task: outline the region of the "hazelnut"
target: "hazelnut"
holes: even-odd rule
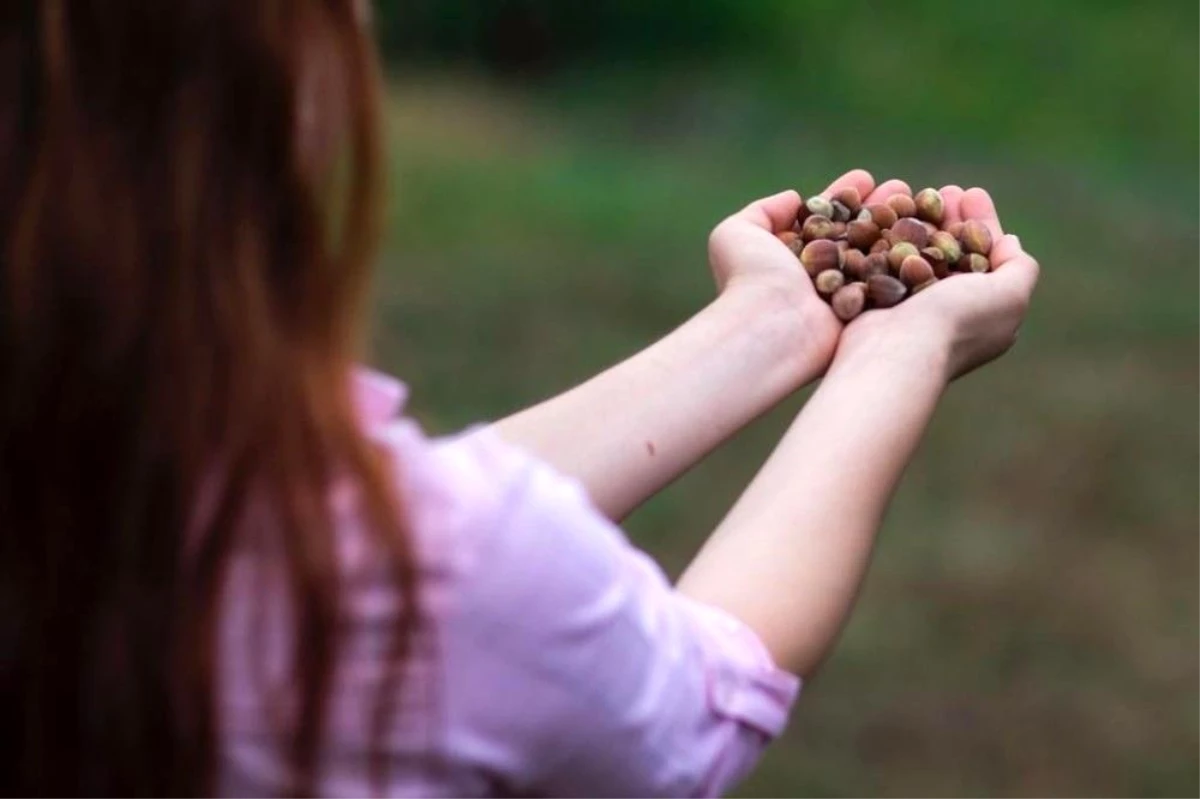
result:
[[[883,253],[876,253],[866,256],[861,271],[861,279],[866,280],[872,275],[879,274],[888,274],[889,270],[889,265],[887,255]]]
[[[882,203],[865,206],[863,210],[869,213],[872,221],[882,229],[886,229],[894,225],[898,218],[897,214],[889,204]]]
[[[834,237],[834,223],[828,217],[814,214],[806,219],[801,232],[802,238],[806,241],[812,241],[820,239],[829,239]]]
[[[806,271],[811,277],[815,277],[823,271],[840,268],[842,261],[842,254],[835,242],[828,239],[817,239],[806,244],[800,254],[800,260]]]
[[[949,273],[949,263],[943,252],[940,248],[931,246],[924,248],[920,251],[921,256],[929,263],[933,270],[935,276],[940,277],[946,277]]]
[[[855,318],[863,311],[866,301],[866,284],[861,282],[855,282],[843,286],[834,293],[831,299],[831,305],[835,315],[844,322],[848,322]]]
[[[842,268],[846,275],[854,279],[863,279],[862,270],[866,262],[867,256],[857,249],[849,249],[843,253],[843,259]]]
[[[913,197],[916,210],[916,214],[919,219],[938,225],[942,222],[944,215],[944,202],[940,192],[932,188],[924,188]]]
[[[881,253],[886,254],[891,249],[892,245],[890,241],[886,238],[882,237],[874,243],[869,250],[869,254]]]
[[[914,255],[904,258],[899,271],[899,278],[907,285],[911,287],[925,282],[930,279],[935,277],[934,271],[929,262],[919,255]]]
[[[849,207],[835,199],[830,202],[833,210],[831,218],[836,222],[847,222],[854,217]]]
[[[777,238],[794,253],[798,255],[803,246],[803,241],[797,232],[789,230],[777,234]]]
[[[800,231],[804,222],[811,214],[807,207],[806,203],[802,200],[798,209],[796,219],[792,227],[792,229],[798,232]]]
[[[948,264],[956,264],[961,257],[962,253],[961,247],[956,237],[948,231],[938,231],[930,237],[930,245],[939,249],[944,255],[945,259]]]
[[[840,203],[847,208],[852,216],[857,215],[862,207],[861,195],[857,189],[853,187],[847,187],[833,193],[832,200]]]
[[[899,280],[889,275],[872,275],[867,282],[867,294],[876,307],[887,308],[896,305],[903,299],[907,292],[906,286]]]
[[[831,269],[820,272],[814,280],[814,284],[818,292],[826,297],[830,296],[843,286],[845,282],[845,278],[842,272],[837,269]]]
[[[847,238],[851,245],[861,250],[869,250],[880,237],[880,228],[872,221],[865,221],[858,220],[848,223],[846,232]]]
[[[960,271],[979,273],[985,273],[990,271],[990,261],[986,256],[976,253],[967,253],[960,261],[958,265]]]
[[[914,219],[904,218],[898,220],[891,229],[896,241],[906,241],[912,243],[918,250],[928,245],[929,235],[922,223]]]
[[[904,259],[910,256],[914,256],[919,255],[919,250],[915,245],[909,242],[899,242],[890,249],[887,255],[887,260],[891,270],[898,273]]]
[[[989,229],[985,224],[977,220],[969,220],[964,223],[960,236],[964,249],[971,253],[977,253],[985,256],[989,254],[992,246],[992,237]]]
[[[805,206],[809,214],[832,218],[833,216],[833,207],[829,200],[819,195],[807,199]]]
[[[915,201],[909,195],[897,193],[892,195],[886,200],[886,204],[896,213],[897,217],[902,218],[912,217],[916,216],[916,210]]]

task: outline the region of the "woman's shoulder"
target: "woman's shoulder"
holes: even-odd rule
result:
[[[428,435],[418,421],[404,412],[408,389],[396,379],[364,370],[356,375],[356,397],[366,434],[387,454],[394,472],[399,502],[422,564],[446,576],[469,577],[485,560],[491,573],[510,558],[498,558],[504,552],[519,561],[523,542],[532,543],[547,531],[532,528],[552,524],[562,536],[601,534],[605,548],[629,546],[622,533],[604,520],[592,505],[582,485],[500,437],[489,424],[478,423],[452,435]]]

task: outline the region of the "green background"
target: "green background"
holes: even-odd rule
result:
[[[1005,223],[1043,264],[1042,281],[1019,345],[1005,359],[951,387],[889,513],[862,600],[834,656],[799,702],[789,730],[738,793],[761,795],[1198,795],[1198,328],[1198,22],[1195,2],[853,3],[717,0],[703,2],[399,0],[376,4],[376,22],[389,62],[390,217],[377,287],[373,362],[403,376],[413,388],[412,410],[434,434],[505,414],[582,380],[667,332],[712,298],[704,241],[713,224],[748,200],[789,186],[811,194],[851,166],[925,185],[981,185],[992,191]],[[802,393],[759,421],[628,520],[629,534],[675,574],[721,517],[804,400]]]

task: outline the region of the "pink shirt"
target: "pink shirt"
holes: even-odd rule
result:
[[[592,506],[580,485],[479,427],[448,439],[428,440],[414,422],[398,415],[405,397],[403,385],[370,372],[358,375],[360,410],[370,435],[394,455],[410,532],[421,564],[422,595],[433,627],[432,646],[416,655],[385,742],[393,768],[388,794],[422,796],[536,795],[693,796],[721,794],[749,771],[767,743],[783,730],[800,681],[777,669],[756,635],[734,618],[677,594],[661,569]],[[285,784],[278,747],[257,673],[282,673],[289,649],[287,615],[264,557],[243,553],[233,567],[222,629],[222,792],[233,795],[266,795]],[[319,771],[319,793],[362,796],[376,793],[365,758],[371,705],[380,676],[380,653],[398,604],[390,585],[377,573],[354,511],[353,486],[336,486],[333,492],[345,578],[346,634]],[[256,627],[249,608],[266,599],[268,623]]]

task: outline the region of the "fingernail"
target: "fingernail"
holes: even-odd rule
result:
[[[1017,244],[1018,248],[1023,250],[1023,247],[1019,237],[1015,235],[1012,235],[1013,240]]]

